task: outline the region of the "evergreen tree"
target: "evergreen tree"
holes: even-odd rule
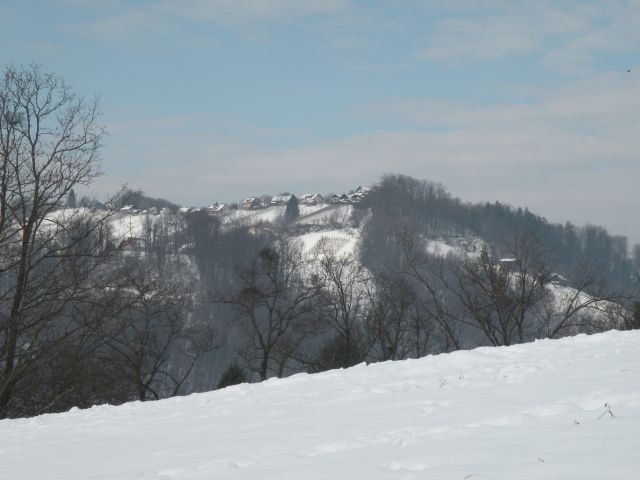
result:
[[[216,387],[218,389],[247,382],[248,380],[246,373],[242,367],[236,363],[233,363],[226,369]]]
[[[287,203],[285,211],[285,217],[288,222],[293,221],[299,217],[300,213],[298,201],[297,197],[295,195],[291,195],[291,197]]]
[[[631,330],[640,329],[640,302],[634,302],[633,306],[632,311],[629,316],[625,319],[624,329]]]
[[[67,201],[67,206],[71,208],[76,208],[76,198],[75,191],[72,189],[71,189],[68,194]]]

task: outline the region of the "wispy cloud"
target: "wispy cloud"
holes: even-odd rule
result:
[[[640,42],[640,3],[619,5],[613,2],[609,5],[609,10],[600,17],[603,21],[596,23],[588,30],[549,50],[542,58],[542,64],[561,72],[567,70],[570,74],[572,69],[581,72],[590,71],[596,59],[597,55],[610,53],[633,54]]]
[[[402,98],[374,103],[363,109],[361,116],[373,122],[377,120],[423,128],[458,128],[498,126],[507,128],[517,126],[537,124],[576,129],[582,131],[602,131],[613,125],[635,124],[640,106],[640,85],[635,74],[618,73],[601,75],[581,82],[574,82],[567,86],[555,88],[544,93],[539,88],[533,91],[535,98],[527,103],[498,103],[484,104],[444,100],[436,98]]]
[[[135,3],[113,0],[104,5],[94,0],[63,0],[87,8],[102,11],[95,18],[67,24],[64,30],[104,40],[120,41],[138,38],[145,35],[165,35],[172,32],[182,31],[183,37],[191,38],[188,28],[180,23],[184,22],[233,29],[242,32],[248,31],[253,34],[256,30],[279,26],[288,25],[311,18],[317,21],[345,14],[355,9],[351,0],[324,0],[320,2],[313,2],[302,0],[168,0]],[[201,38],[195,42],[182,40],[183,43],[203,43]]]
[[[636,1],[556,2],[543,0],[534,2],[491,2],[482,12],[475,6],[465,8],[459,5],[445,11],[443,17],[425,39],[426,46],[418,55],[429,60],[457,63],[468,61],[491,61],[533,55],[542,59],[543,64],[558,70],[571,71],[588,66],[598,53],[623,51],[640,40],[640,6]]]
[[[264,21],[271,21],[288,23],[304,17],[320,15],[332,15],[343,12],[353,6],[350,0],[324,0],[320,2],[312,2],[305,0],[199,0],[167,0],[148,5],[153,11],[197,21],[208,21],[216,23],[236,25]]]
[[[170,26],[170,25],[164,17],[148,10],[132,10],[119,13],[95,20],[91,20],[75,24],[68,24],[62,28],[67,32],[72,33],[107,41],[111,41],[121,43],[136,39],[143,38],[151,34],[165,34]]]

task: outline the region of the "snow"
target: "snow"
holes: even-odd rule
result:
[[[301,242],[303,253],[313,256],[317,251],[318,243],[323,239],[327,240],[329,249],[338,257],[355,253],[360,240],[360,231],[352,228],[344,228],[346,229],[329,230],[306,233],[295,238]]]
[[[320,204],[322,205],[309,206],[305,206],[304,210],[301,205],[300,216],[297,223],[307,225],[318,225],[322,226],[331,225],[340,225],[345,226],[349,224],[353,207],[352,205],[332,205]]]
[[[599,319],[605,322],[617,318],[621,321],[624,314],[625,310],[622,306],[613,302],[606,300],[596,300],[591,296],[583,291],[580,291],[572,287],[561,285],[551,282],[545,286],[552,296],[552,311],[562,316],[567,310],[571,310],[580,306],[585,306],[579,310],[579,314],[591,316],[594,319]]]
[[[303,225],[317,225],[340,224],[346,224],[350,218],[352,207],[351,205],[329,205],[325,204],[309,205],[299,204],[299,217],[296,222]],[[251,210],[245,210],[239,209],[231,212],[225,216],[225,222],[236,222],[240,220],[252,225],[261,222],[275,222],[284,216],[286,205],[273,205],[266,208]]]
[[[143,237],[145,224],[149,222],[153,223],[161,217],[173,214],[151,213],[144,211],[135,211],[131,206],[125,206],[109,220],[115,238],[120,239],[132,237]],[[346,223],[351,213],[351,205],[335,207],[324,204],[316,205],[299,205],[300,217],[299,223],[306,225],[324,225],[332,221],[342,224]],[[276,205],[265,208],[253,210],[244,210],[240,209],[232,210],[222,217],[224,223],[228,225],[241,222],[247,225],[254,225],[260,223],[275,223],[284,217],[286,205]],[[85,214],[92,214],[90,210],[85,208],[78,208],[74,209],[66,208],[49,213],[47,220],[50,226],[78,215]],[[179,212],[184,213],[188,212],[190,208],[181,208]]]
[[[130,237],[143,237],[144,229],[145,215],[136,215],[124,213],[119,213],[111,220],[110,225],[111,225],[114,237],[120,239]]]
[[[307,205],[301,204],[300,203],[299,208],[300,217],[305,217],[305,216],[313,214],[326,208],[327,208],[327,205],[325,204]]]
[[[447,242],[440,240],[425,238],[425,248],[427,253],[434,256],[439,257],[455,256],[463,258],[466,257],[473,258],[477,258],[479,255],[484,243],[481,239],[475,238],[461,238],[451,239]]]
[[[466,254],[466,251],[459,247],[451,246],[444,242],[435,240],[427,240],[425,248],[427,252],[431,255],[439,257],[446,257],[452,255],[458,256],[462,256]]]
[[[224,217],[225,222],[232,222],[243,221],[248,223],[246,224],[255,224],[263,222],[274,222],[283,216],[286,208],[284,205],[279,205],[261,209],[251,210],[244,210],[240,209],[234,210],[228,215]]]
[[[26,419],[0,421],[0,478],[28,480],[55,479],[171,480],[250,479],[499,479],[631,479],[640,468],[640,331],[597,334],[500,348],[482,348],[413,360],[356,366],[350,369],[235,386],[219,391],[145,403],[134,402],[117,407],[103,406]]]

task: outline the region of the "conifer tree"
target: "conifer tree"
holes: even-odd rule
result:
[[[71,208],[76,208],[76,197],[75,192],[72,188],[69,192],[67,199],[67,206]]]
[[[300,214],[299,206],[297,197],[295,195],[291,195],[291,197],[287,203],[285,211],[285,217],[287,221],[291,222],[298,218]]]

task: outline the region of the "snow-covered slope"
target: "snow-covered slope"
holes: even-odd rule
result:
[[[483,348],[415,360],[356,366],[352,369],[237,386],[210,393],[146,403],[132,403],[118,407],[102,406],[83,411],[0,422],[0,478],[28,480],[116,479],[120,480],[303,479],[627,479],[636,478],[640,467],[640,332],[612,332],[502,348]]]
[[[360,238],[360,231],[352,228],[344,228],[335,230],[327,230],[311,232],[302,235],[296,238],[301,242],[303,252],[312,258],[317,253],[320,242],[324,240],[328,243],[327,247],[338,256],[351,254],[355,254]]]
[[[265,208],[254,210],[246,210],[238,209],[232,211],[223,216],[225,223],[232,223],[243,222],[249,225],[256,224],[262,222],[276,222],[285,216],[286,205],[276,205]],[[327,209],[327,205],[299,205],[300,217],[304,218],[313,216],[323,210]]]

